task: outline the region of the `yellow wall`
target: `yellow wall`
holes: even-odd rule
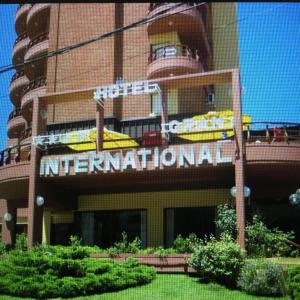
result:
[[[149,44],[152,45],[160,44],[165,43],[175,44],[174,45],[180,44],[180,40],[178,36],[177,32],[166,32],[168,33],[164,33],[152,35],[149,36]]]
[[[212,3],[213,33],[212,31],[213,39],[213,53],[214,69],[217,70],[239,68],[239,60],[238,37],[237,26],[236,7],[236,3]],[[231,89],[231,85],[225,84],[215,85],[216,104],[216,110],[219,111],[225,109],[231,108],[232,104]]]
[[[228,197],[228,190],[222,189],[217,189],[215,190],[199,190],[177,191],[163,192],[116,194],[95,195],[85,196],[80,196],[78,200],[78,211],[108,210],[142,209],[147,209],[147,246],[156,246],[163,245],[163,218],[164,208],[187,207],[214,206],[227,202]]]

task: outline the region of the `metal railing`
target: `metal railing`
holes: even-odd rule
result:
[[[27,138],[32,136],[32,128],[30,127],[26,129],[21,133],[20,140],[21,141]]]
[[[14,43],[14,46],[21,41],[27,38],[28,37],[28,33],[27,32],[23,32],[25,33],[20,34],[16,39]]]
[[[30,155],[31,143],[27,143],[27,144],[13,146],[0,151],[0,167],[9,165],[13,163],[17,163],[26,161],[30,161]]]
[[[8,118],[8,122],[12,119],[16,117],[21,116],[21,110],[20,108],[16,108],[15,110],[10,113]]]
[[[49,34],[48,32],[44,32],[44,33],[38,35],[30,41],[29,46],[28,44],[28,49],[32,47],[37,44],[49,39]]]
[[[258,144],[266,142],[270,144],[276,142],[283,142],[288,144],[292,142],[300,143],[300,123],[280,122],[269,122],[263,121],[265,122],[258,122],[244,123],[245,126],[247,126],[247,130],[244,133],[244,138],[247,143],[254,143]]]
[[[151,3],[149,4],[148,13],[152,12],[154,10],[159,7],[166,5],[171,4],[177,5],[181,3],[179,2],[176,3],[172,2],[162,2],[158,3]],[[187,4],[193,6],[197,3],[195,2],[183,2],[180,4]]]
[[[35,80],[31,81],[30,82],[28,85],[27,84],[23,90],[23,92],[22,96],[23,96],[30,91],[37,88],[44,86],[46,86],[47,82],[47,80],[45,76],[41,76],[43,77],[36,78]]]
[[[287,145],[291,143],[300,143],[300,123],[274,122],[252,122],[243,124],[248,128],[243,131],[245,142],[252,144],[267,143],[271,144],[275,142],[281,143]],[[210,130],[180,133],[180,138],[175,134],[169,134],[168,144],[172,145],[176,144],[201,143],[217,141],[221,141],[217,136],[219,132],[224,133],[224,129],[217,129],[213,130]],[[13,161],[17,162],[31,159],[30,158],[30,150],[24,151],[25,155],[25,159],[21,159],[22,155],[21,155],[23,147],[28,149],[28,147],[32,143],[28,143],[8,148],[0,152],[0,166],[6,165]],[[43,155],[54,154],[58,155],[67,153],[86,152],[87,150],[74,151],[67,146],[95,143],[96,148],[96,141],[80,141],[65,144],[61,143],[39,147],[42,151]],[[146,130],[141,137],[131,137],[124,139],[119,139],[105,140],[104,143],[112,142],[117,144],[118,142],[123,143],[127,141],[135,141],[138,145],[128,146],[124,147],[124,146],[110,148],[106,148],[103,150],[113,150],[135,148],[145,147],[145,136]],[[216,138],[207,140],[195,140],[195,141],[181,138],[187,135],[210,134],[216,134]],[[159,146],[162,145],[162,140],[160,134],[153,145],[150,142],[149,147]],[[21,140],[31,136],[31,128],[27,128],[23,133]],[[234,136],[228,137],[224,136],[223,141],[229,141],[234,139]],[[158,127],[157,132],[160,132],[159,123],[157,123]],[[121,125],[121,132],[125,132],[123,131]],[[159,122],[159,118],[156,120]]]
[[[171,45],[166,45],[162,47],[156,49],[152,51],[149,57],[149,63],[150,63],[158,59],[168,57],[187,57],[191,59],[195,59],[198,63],[200,60],[199,50],[197,49],[193,50],[187,46],[185,45],[175,45],[169,44]]]
[[[21,71],[17,71],[12,77],[10,83],[11,83],[17,79],[25,75],[24,70],[19,70]]]

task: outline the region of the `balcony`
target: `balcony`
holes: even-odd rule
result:
[[[17,38],[14,44],[12,54],[12,60],[14,65],[18,64],[23,62],[25,53],[29,44],[30,40],[28,36],[27,32],[26,32],[17,37]]]
[[[31,4],[27,3],[23,4],[19,4],[19,5],[16,12],[15,19],[15,29],[18,35],[19,35],[25,31],[26,31],[26,23],[27,15],[31,7]]]
[[[28,187],[30,168],[30,145],[22,146],[17,145],[0,151],[0,184],[1,196],[5,199],[26,199],[28,192]]]
[[[194,73],[203,72],[203,67],[200,61],[199,57],[198,50],[192,50],[188,47],[183,45],[169,45],[153,50],[149,58],[149,64],[147,68],[147,79],[154,78],[173,76],[189,74]]]
[[[27,51],[24,58],[26,62],[27,61],[47,54],[49,46],[49,38],[48,33],[44,33],[37,36],[29,43]],[[46,67],[47,61],[46,57],[42,59],[29,64],[25,64],[25,73],[29,79],[33,80],[34,79],[41,76],[44,76],[46,72]]]
[[[8,136],[11,140],[13,138],[17,138],[20,136],[20,132],[25,129],[25,121],[21,114],[21,110],[19,109],[17,109],[10,113],[8,120],[7,126],[7,130]]]
[[[31,145],[32,135],[32,129],[33,128],[29,127],[28,128],[22,131],[20,138],[20,145],[21,145],[25,147],[27,144],[27,146]]]
[[[32,81],[27,85],[23,91],[23,94],[21,102],[21,108],[23,117],[27,120],[27,121],[31,119],[32,109],[33,100],[35,97],[39,97],[45,94],[46,92],[46,77],[41,77]]]
[[[44,32],[49,30],[49,26],[50,8],[51,7],[50,3],[35,3],[37,4],[33,4],[28,13],[27,18],[27,25],[29,37],[32,39],[36,36]]]
[[[24,75],[24,70],[22,70],[17,72],[13,75],[13,76],[10,83],[10,98],[14,105],[18,107],[19,105],[20,107],[20,101],[23,89],[29,82],[28,78]]]
[[[169,17],[159,18],[150,22],[147,26],[148,35],[157,34],[166,32],[175,31],[181,34],[188,34],[193,33],[195,36],[199,31],[201,23],[200,22],[201,16],[197,8],[192,8],[194,3],[177,3],[169,3],[163,2],[161,3],[151,3],[149,7],[148,13],[148,17],[161,16],[159,15],[163,14]],[[170,10],[167,13],[162,13],[166,10]]]

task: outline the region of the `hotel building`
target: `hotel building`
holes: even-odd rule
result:
[[[16,233],[27,232],[29,247],[36,243],[66,244],[69,236],[75,234],[81,237],[84,244],[108,247],[121,237],[121,231],[126,231],[130,239],[139,236],[144,246],[170,246],[178,234],[186,235],[194,231],[199,237],[216,232],[214,221],[217,204],[235,202],[237,211],[239,242],[244,248],[245,215],[257,207],[264,213],[270,225],[295,230],[300,241],[300,210],[289,204],[289,197],[299,186],[300,145],[297,141],[300,127],[293,124],[251,123],[251,116],[242,115],[236,3],[171,3],[21,4],[16,11],[15,26],[17,37],[12,50],[12,62],[17,70],[10,83],[10,98],[14,108],[7,121],[7,148],[0,153],[0,215],[2,239],[5,243],[14,243]],[[250,187],[251,195],[244,194],[244,186]],[[230,189],[236,186],[235,197],[231,196]],[[282,134],[276,136],[275,126]],[[94,39],[91,43],[79,44]]]

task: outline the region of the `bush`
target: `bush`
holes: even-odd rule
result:
[[[247,224],[245,228],[246,246],[247,254],[254,257],[290,256],[296,256],[300,254],[297,250],[293,250],[291,246],[287,244],[287,240],[294,240],[294,232],[286,232],[282,231],[277,228],[271,229],[266,226],[261,216],[255,214]],[[236,213],[235,208],[227,204],[219,205],[217,209],[217,214],[215,222],[217,230],[220,234],[225,233],[229,234],[235,240],[237,235],[236,226]]]
[[[290,292],[291,296],[292,299],[299,300],[300,298],[300,266],[298,266],[288,269],[287,281],[287,285]]]
[[[133,241],[129,242],[126,232],[122,232],[122,237],[120,241],[114,243],[114,246],[110,248],[107,250],[109,255],[114,256],[116,256],[121,253],[136,253],[140,251],[141,249],[141,241],[137,236]]]
[[[200,244],[200,240],[197,236],[196,234],[192,233],[187,236],[189,237],[184,238],[179,234],[175,240],[174,243],[174,247],[176,252],[179,253],[192,253],[194,248]]]
[[[14,250],[6,254],[0,262],[0,294],[6,294],[23,297],[45,298],[60,297],[70,297],[123,289],[129,287],[147,283],[154,279],[155,275],[154,269],[146,266],[139,265],[136,260],[129,259],[123,263],[110,260],[89,258],[77,259],[68,258],[66,259],[61,257],[61,249],[49,246],[43,247],[41,246],[36,249],[22,252],[18,250]],[[81,247],[77,244],[72,247]]]
[[[235,208],[228,204],[218,205],[217,210],[215,222],[217,231],[220,235],[224,233],[230,234],[229,235],[233,238],[231,239],[236,239],[237,235],[236,217],[236,213]]]
[[[194,251],[191,256],[189,263],[198,273],[203,280],[210,281],[214,281],[232,287],[236,286],[236,281],[239,275],[240,270],[244,263],[244,253],[236,242],[227,234],[222,234],[220,240],[216,240],[212,235],[209,240],[200,243],[200,244]]]
[[[291,254],[292,250],[291,246],[287,244],[286,240],[293,240],[294,236],[293,232],[284,232],[276,228],[274,229],[269,229],[262,220],[261,216],[254,215],[251,223],[246,226],[246,249],[248,254],[252,256],[261,257],[285,256],[289,256]]]
[[[16,236],[15,249],[21,251],[26,251],[27,249],[27,235],[25,233],[21,233]]]
[[[277,296],[285,294],[284,279],[283,268],[279,265],[273,263],[261,261],[247,261],[243,267],[239,278],[237,283],[238,287],[244,291],[249,294],[261,296]]]

